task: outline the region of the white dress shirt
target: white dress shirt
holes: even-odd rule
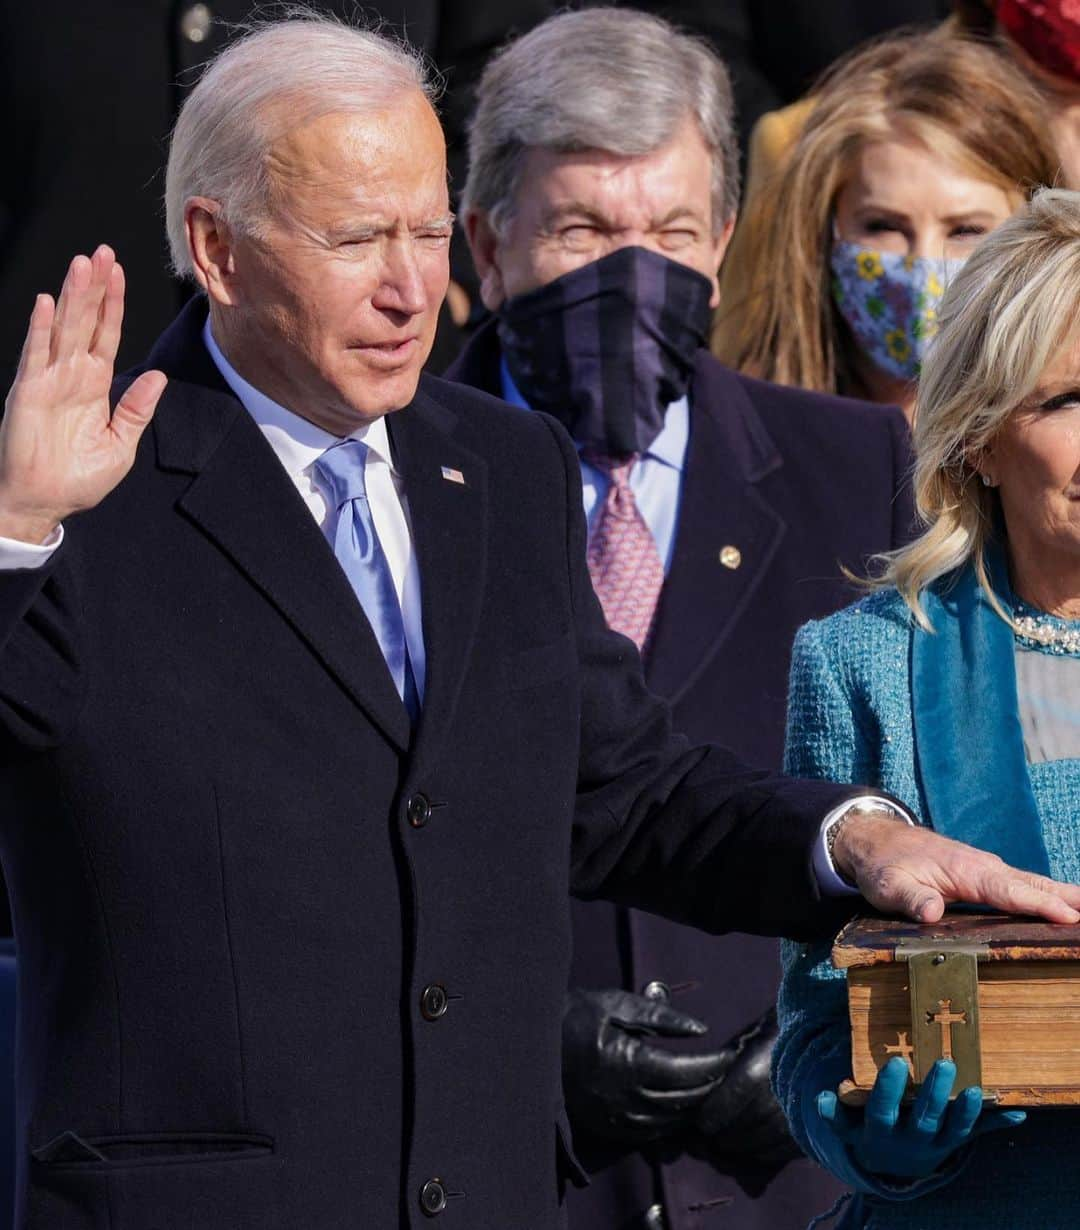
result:
[[[407,501],[400,476],[393,463],[385,418],[380,416],[345,437],[336,437],[270,399],[238,374],[216,344],[208,319],[203,331],[203,340],[222,376],[258,426],[321,529],[325,527],[329,513],[323,494],[314,477],[314,464],[326,450],[348,437],[363,442],[368,448],[365,466],[365,485],[374,525],[390,570],[401,611],[410,662],[419,697],[423,701],[426,672],[426,658],[423,640],[420,577],[414,549]]]
[[[63,526],[58,526],[42,544],[32,544],[18,540],[0,537],[0,571],[14,571],[39,568],[45,564],[62,542],[64,534]]]

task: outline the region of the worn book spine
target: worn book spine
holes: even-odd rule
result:
[[[1080,1105],[1080,964],[1074,961],[997,960],[978,964],[979,1033],[983,1090],[1000,1105]],[[880,1067],[894,1054],[906,1059],[914,1075],[910,987],[906,962],[848,967],[849,1005],[852,1039],[853,1079],[841,1088],[841,1097],[850,1104],[864,1101]]]

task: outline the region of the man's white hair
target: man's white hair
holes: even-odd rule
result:
[[[275,140],[294,127],[332,113],[382,110],[402,91],[419,90],[431,101],[437,94],[421,53],[384,35],[306,10],[287,19],[254,27],[212,61],[182,107],[172,135],[166,173],[166,225],[173,268],[180,277],[194,274],[184,220],[185,203],[194,196],[215,200],[228,226],[241,233],[258,234],[268,207],[267,153]]]

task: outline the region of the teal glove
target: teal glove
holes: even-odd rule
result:
[[[936,1061],[910,1109],[902,1111],[901,1102],[910,1074],[904,1059],[894,1056],[880,1070],[864,1111],[860,1112],[842,1105],[832,1091],[820,1092],[807,1124],[813,1147],[827,1161],[839,1160],[839,1150],[846,1154],[845,1164],[834,1168],[850,1172],[850,1160],[871,1176],[877,1175],[916,1180],[934,1175],[957,1150],[982,1133],[1014,1127],[1026,1119],[1025,1111],[989,1109],[983,1112],[981,1088],[966,1088],[951,1104],[948,1099],[956,1077],[956,1064],[947,1060]],[[859,1184],[864,1189],[880,1190],[876,1185]]]

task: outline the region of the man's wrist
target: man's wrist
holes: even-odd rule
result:
[[[854,800],[846,806],[827,829],[825,834],[826,848],[830,863],[843,881],[852,887],[856,887],[856,878],[843,841],[846,832],[850,835],[851,825],[859,820],[876,818],[894,821],[901,820],[913,825],[913,819],[888,800],[877,797],[867,797]]]
[[[820,889],[826,896],[839,896],[852,895],[858,892],[852,870],[845,859],[841,841],[841,829],[845,821],[861,816],[898,819],[912,825],[916,823],[913,817],[895,802],[882,796],[872,795],[861,795],[848,800],[829,813],[823,822],[814,852],[814,867]]]
[[[42,546],[47,544],[56,534],[63,520],[62,516],[49,514],[16,514],[0,509],[0,538],[22,543],[31,546]]]
[[[43,543],[36,544],[0,535],[0,573],[39,569],[46,565],[64,540],[64,529],[62,523]]]

